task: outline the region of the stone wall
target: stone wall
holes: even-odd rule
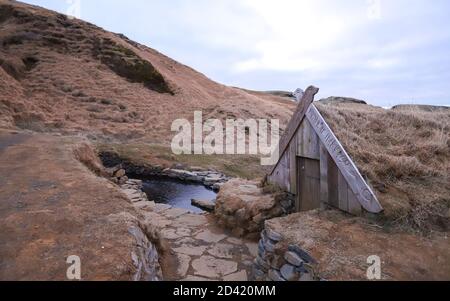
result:
[[[129,179],[125,177],[124,181],[120,184],[120,179],[123,178],[122,174],[135,178],[144,178],[157,177],[168,178],[186,182],[194,183],[203,185],[218,192],[223,184],[230,180],[230,178],[219,172],[211,170],[205,170],[198,168],[195,170],[184,170],[180,165],[180,168],[164,168],[160,166],[140,166],[130,162],[121,159],[113,154],[107,153],[101,153],[100,157],[108,173],[119,181],[118,185],[124,183]]]
[[[129,230],[130,234],[134,236],[136,244],[135,249],[131,252],[132,261],[136,271],[133,277],[133,281],[162,281],[163,279],[162,270],[159,261],[159,256],[158,251],[156,246],[147,236],[142,229],[138,226],[132,226]]]
[[[286,244],[282,235],[272,230],[267,224],[261,234],[261,239],[258,245],[258,255],[254,262],[252,275],[254,281],[312,281],[319,280],[315,273],[316,261],[304,250],[299,246]]]

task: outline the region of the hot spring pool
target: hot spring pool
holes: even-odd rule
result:
[[[191,199],[208,200],[215,200],[217,194],[213,191],[199,184],[188,183],[175,180],[159,178],[153,178],[151,179],[143,179],[143,186],[142,190],[147,194],[149,200],[155,201],[157,203],[167,204],[177,208],[181,208],[189,210],[196,213],[200,213],[204,211],[191,205]]]

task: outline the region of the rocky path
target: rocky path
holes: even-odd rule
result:
[[[176,208],[163,204],[157,204],[148,200],[146,196],[139,188],[140,182],[135,180],[131,180],[122,186],[124,192],[143,217],[141,223],[148,233],[153,233],[158,240],[160,261],[165,280],[202,281],[206,280],[245,281],[249,279],[253,261],[257,257],[258,247],[256,242],[245,240],[231,236],[232,235],[216,225],[214,216],[210,214],[194,214],[184,209]]]

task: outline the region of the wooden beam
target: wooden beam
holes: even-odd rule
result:
[[[303,120],[305,116],[306,112],[314,100],[314,96],[319,92],[319,89],[313,86],[309,86],[305,92],[303,97],[299,103],[297,108],[286,129],[284,134],[279,143],[279,158],[281,158],[289,145],[297,130]],[[273,173],[279,163],[273,166],[269,174]]]
[[[321,140],[338,167],[359,202],[363,208],[372,213],[380,213],[383,209],[372,190],[363,178],[356,166],[332,131],[320,113],[314,105],[310,105],[306,113],[306,118],[308,119]]]
[[[296,143],[298,148],[297,153],[298,156],[316,160],[320,160],[320,143],[319,138],[308,120],[304,120],[301,124],[299,128],[295,137],[290,144],[294,143],[294,139],[298,139]]]
[[[320,175],[321,179],[320,180],[321,202],[324,203],[328,204],[329,202],[328,180],[328,153],[325,147],[321,141],[320,143]]]

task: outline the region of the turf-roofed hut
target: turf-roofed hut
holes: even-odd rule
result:
[[[278,162],[273,168],[268,178],[270,182],[278,184],[281,188],[296,196],[296,211],[304,211],[316,209],[325,204],[335,207],[353,214],[361,214],[362,208],[372,213],[380,213],[383,209],[373,191],[361,174],[313,102],[318,89],[314,87],[309,87],[303,97],[279,144],[280,158]]]
[[[446,231],[449,225],[450,189],[449,173],[450,167],[450,124],[450,109],[442,107],[430,107],[404,106],[387,109],[368,105],[364,102],[346,98],[331,98],[314,102],[314,97],[320,89],[309,87],[297,108],[280,142],[280,159],[268,175],[268,180],[296,197],[296,211],[306,211],[318,208],[333,207],[355,215],[360,215],[368,212],[391,222],[397,222],[418,228],[431,228]]]

